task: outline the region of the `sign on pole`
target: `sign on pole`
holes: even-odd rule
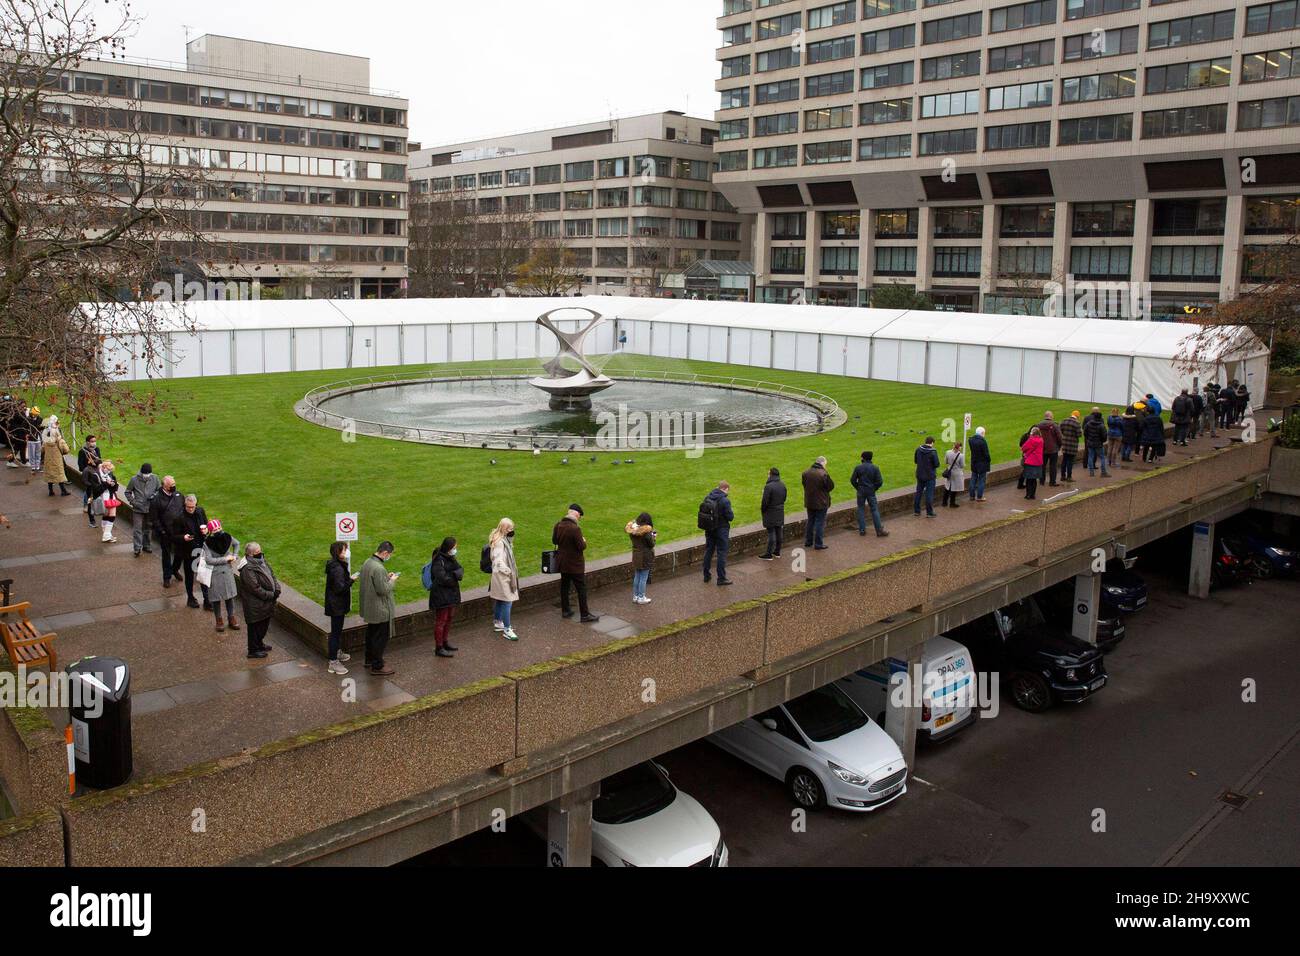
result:
[[[357,513],[338,513],[335,520],[337,541],[350,543],[359,541],[359,522]]]

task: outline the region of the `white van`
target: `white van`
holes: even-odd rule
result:
[[[942,635],[924,644],[921,657],[923,699],[918,737],[932,741],[947,739],[979,719],[973,705],[977,695],[977,677],[968,648]],[[883,726],[890,726],[887,721],[899,719],[887,704],[892,674],[906,672],[906,662],[891,658],[859,671],[837,682],[840,688]]]

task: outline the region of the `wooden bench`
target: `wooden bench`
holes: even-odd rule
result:
[[[38,633],[27,615],[31,606],[29,602],[0,608],[0,640],[13,666],[31,668],[47,665],[52,675],[58,669],[57,656],[54,646],[55,633],[42,635]]]

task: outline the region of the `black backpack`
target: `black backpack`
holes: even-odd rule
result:
[[[699,509],[697,526],[701,530],[708,532],[715,532],[718,528],[718,507],[717,500],[710,496],[703,501]]]
[[[480,559],[480,571],[485,574],[491,574],[493,570],[490,545],[485,545],[482,549]]]

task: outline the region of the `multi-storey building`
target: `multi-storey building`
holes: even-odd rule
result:
[[[217,36],[203,36],[187,43],[186,64],[114,60],[85,61],[65,79],[69,108],[82,111],[68,119],[85,127],[115,129],[115,116],[138,112],[151,141],[154,162],[203,168],[197,227],[213,244],[203,251],[202,271],[211,278],[278,288],[289,298],[369,298],[401,295],[406,281],[407,163],[407,100],[371,90],[369,59]],[[76,106],[90,96],[95,107]]]
[[[422,149],[414,154],[409,172],[413,204],[455,202],[467,207],[469,214],[495,222],[495,228],[479,230],[485,239],[498,233],[502,216],[523,221],[533,238],[568,249],[582,280],[574,292],[649,295],[680,294],[682,270],[699,260],[746,261],[750,259],[750,225],[714,188],[716,124],[672,111]],[[494,275],[486,263],[494,257],[469,255],[460,284],[473,293],[509,285],[509,276]],[[414,259],[420,258],[418,228],[412,239]]]
[[[742,212],[756,214],[755,265],[760,299],[864,303],[881,284],[904,283],[929,294],[939,308],[1032,313],[1043,285],[1069,279],[1144,284],[1155,317],[1234,297],[1270,269],[1268,247],[1296,235],[1300,189],[1300,41],[1296,0],[844,0],[724,0],[721,19],[718,188]]]

